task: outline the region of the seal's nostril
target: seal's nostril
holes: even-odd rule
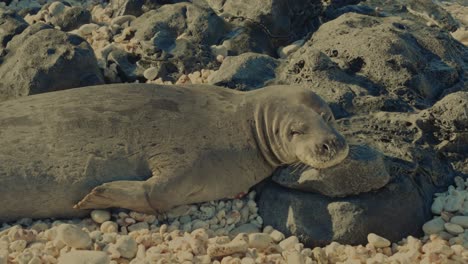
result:
[[[327,144],[323,144],[322,147],[323,150],[327,152],[330,151],[329,145]]]

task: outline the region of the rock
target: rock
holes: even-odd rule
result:
[[[465,114],[466,108],[468,105],[468,92],[464,91],[448,94],[430,108],[420,112],[420,126],[424,135],[428,133],[433,133],[439,143],[436,147],[437,150],[443,153],[455,169],[464,175],[468,175],[468,164],[466,160],[465,154],[468,149],[468,118]],[[447,198],[447,205],[449,210],[458,210],[461,205],[461,198],[458,194],[454,194]]]
[[[373,233],[370,233],[367,237],[368,242],[377,248],[382,248],[389,247],[391,244],[391,242],[385,238],[384,238]]]
[[[135,36],[138,40],[151,40],[156,47],[165,51],[169,51],[175,43],[176,39],[181,36],[193,43],[201,44],[210,46],[216,44],[217,40],[226,32],[226,23],[214,14],[212,10],[202,5],[186,3],[164,5],[158,9],[147,12],[133,21],[130,25],[136,29]]]
[[[340,118],[359,113],[367,113],[375,111],[404,112],[412,111],[413,107],[421,109],[431,106],[440,96],[463,88],[463,70],[465,66],[466,48],[438,29],[429,28],[411,20],[406,20],[395,16],[379,17],[361,15],[354,13],[348,13],[322,25],[304,45],[282,62],[278,68],[276,83],[297,84],[308,85],[330,104],[336,118]],[[461,52],[455,55],[446,48],[451,47]]]
[[[23,18],[12,11],[5,10],[0,8],[0,50],[6,47],[9,41],[16,35],[20,34],[23,30],[27,28],[28,24]]]
[[[127,235],[123,235],[118,238],[115,244],[118,252],[119,252],[121,256],[125,258],[130,259],[134,258],[137,252],[138,247],[136,241],[131,237]]]
[[[105,253],[106,252],[99,251],[77,250],[78,251],[74,251],[68,252],[62,255],[58,258],[58,264],[106,264],[110,263],[110,256]]]
[[[103,223],[109,220],[110,220],[111,216],[110,212],[105,210],[92,210],[90,216],[91,214],[91,218],[97,223]]]
[[[450,234],[457,235],[464,233],[464,229],[460,225],[452,223],[445,223],[444,226],[446,231],[450,233]]]
[[[284,239],[285,239],[285,235],[277,230],[272,230],[270,234],[269,232],[270,237],[274,240],[273,241],[278,243]],[[274,227],[268,226],[272,228]],[[264,232],[266,231],[265,229]]]
[[[279,246],[284,250],[288,250],[292,248],[294,248],[295,245],[299,243],[299,241],[297,237],[295,236],[290,236],[279,243]]]
[[[280,58],[284,59],[288,57],[291,54],[296,51],[303,45],[305,41],[301,39],[301,40],[296,41],[289,45],[284,47],[280,47],[278,50],[278,54]]]
[[[249,234],[252,233],[256,233],[260,231],[258,227],[252,224],[248,223],[247,224],[243,224],[235,228],[231,231],[230,230],[230,235],[237,235],[241,233],[245,233]]]
[[[248,235],[246,234],[240,234],[230,242],[222,244],[212,244],[208,246],[207,250],[207,254],[211,257],[219,257],[228,256],[237,253],[245,253],[247,250],[249,245],[248,244]]]
[[[446,197],[444,196],[440,196],[435,198],[431,206],[431,211],[433,214],[440,215],[444,207],[446,201]]]
[[[390,181],[390,176],[386,168],[384,161],[384,156],[379,152],[365,145],[350,145],[350,149],[348,157],[341,163],[333,167],[319,170],[312,168],[297,172],[294,167],[287,167],[281,170],[277,170],[273,176],[274,181],[286,187],[311,192],[317,192],[330,197],[342,197],[376,190],[386,185]]]
[[[453,216],[450,220],[451,223],[456,224],[466,229],[468,229],[468,216]]]
[[[57,16],[52,17],[50,21],[53,25],[60,27],[61,30],[66,31],[70,31],[78,28],[83,25],[91,22],[91,13],[87,10],[82,7],[77,6],[73,6],[68,8]]]
[[[273,57],[277,56],[274,47],[272,39],[269,36],[262,28],[255,24],[246,24],[241,27],[236,28],[227,34],[221,46],[226,49],[226,56],[237,56],[246,53],[250,52],[268,55]]]
[[[444,226],[445,222],[441,217],[437,217],[425,223],[422,227],[424,233],[429,234],[436,234],[444,230]]]
[[[78,227],[74,225],[68,224],[60,224],[57,229],[57,235],[56,239],[64,243],[64,244],[73,248],[82,249],[88,248],[92,242],[89,234],[82,230]]]
[[[212,84],[242,90],[250,90],[264,86],[270,80],[275,78],[275,69],[278,63],[275,59],[266,55],[251,53],[246,53],[241,55],[232,57],[226,57],[218,71],[211,75],[210,74],[209,83]]]
[[[279,40],[298,39],[314,29],[319,15],[322,11],[322,2],[318,1],[290,0],[265,0],[261,1],[239,0],[207,0],[208,4],[219,14],[229,20],[234,24],[242,26],[246,23],[254,23],[257,27],[261,27],[269,34],[271,39]]]
[[[369,81],[377,85],[378,90],[384,89],[388,92],[396,94],[404,101],[419,108],[424,108],[429,106],[447,90],[458,84],[463,78],[462,70],[464,63],[462,58],[451,53],[447,50],[455,48],[462,50],[466,48],[454,41],[445,33],[437,29],[427,27],[416,22],[395,16],[383,17],[374,17],[352,13],[347,13],[335,19],[324,24],[314,33],[313,40],[308,41],[311,46],[325,53],[346,72],[363,76]]]
[[[120,79],[124,82],[133,82],[139,78],[143,77],[143,73],[137,69],[136,60],[135,56],[121,49],[113,49],[108,56],[108,61],[114,62],[117,66],[118,71]]]
[[[172,63],[178,72],[170,72],[170,77],[174,82],[184,73],[188,73],[203,69],[213,68],[217,63],[214,58],[209,47],[217,43],[227,31],[227,24],[208,7],[204,5],[200,1],[196,3],[188,3],[166,4],[155,10],[148,11],[131,22],[131,27],[136,29],[134,39],[139,40],[144,48],[143,56],[152,57]]]
[[[273,240],[269,234],[263,233],[251,233],[253,234],[249,234],[249,248],[255,248],[260,251],[265,249],[275,244]]]
[[[31,26],[24,30],[21,34],[17,35],[9,42],[6,50],[7,54],[3,57],[3,61],[0,67],[0,77],[2,81],[0,84],[0,101],[28,95],[85,86],[96,85],[104,83],[102,74],[99,68],[93,51],[87,42],[81,38],[75,35],[70,35],[60,31],[39,23]]]
[[[118,227],[117,223],[110,221],[106,221],[101,224],[100,231],[104,233],[113,233],[118,232]]]
[[[412,14],[422,18],[427,21],[431,25],[435,25],[446,30],[455,31],[458,27],[456,20],[452,17],[450,13],[445,10],[438,4],[430,0],[414,0],[406,2],[406,9]]]
[[[272,182],[267,182],[257,187],[259,213],[264,220],[264,225],[270,225],[287,236],[295,235],[300,238],[302,243],[307,247],[325,245],[334,241],[345,244],[366,244],[368,233],[376,233],[393,241],[397,241],[409,235],[417,235],[421,234],[420,228],[430,215],[429,205],[430,201],[426,197],[432,195],[433,189],[428,187],[426,183],[415,183],[407,176],[398,176],[393,179],[385,186],[376,192],[360,194],[343,198],[331,198],[319,194],[303,192],[284,188]]]
[[[145,0],[111,0],[110,3],[113,11],[114,9],[113,16],[114,17],[115,17],[127,15],[132,15],[137,17],[140,16],[143,12],[142,8],[144,3],[145,3]]]

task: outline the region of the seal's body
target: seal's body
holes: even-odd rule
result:
[[[318,96],[303,88],[284,86],[270,87],[250,92],[241,92],[212,86],[198,85],[181,87],[139,84],[120,84],[79,88],[37,95],[0,103],[0,220],[11,220],[20,218],[71,217],[84,215],[88,212],[80,209],[119,207],[145,212],[164,211],[174,206],[229,197],[248,190],[252,186],[270,175],[277,166],[299,162],[315,167],[327,167],[339,163],[347,154],[348,148],[342,136],[327,122],[332,113]]]

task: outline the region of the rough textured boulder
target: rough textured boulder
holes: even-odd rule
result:
[[[15,12],[6,10],[0,9],[0,46],[2,49],[6,47],[8,42],[16,35],[21,33],[28,25],[21,16],[17,15]]]
[[[150,10],[131,22],[131,26],[136,29],[135,36],[147,49],[142,56],[146,57],[150,57],[155,54],[162,53],[168,54],[168,60],[176,66],[179,72],[170,77],[176,79],[180,74],[213,67],[215,60],[209,48],[212,45],[216,45],[228,31],[228,25],[209,8],[205,5],[188,3],[177,3],[164,5],[156,10]]]
[[[416,236],[421,235],[421,227],[430,216],[430,210],[432,187],[426,179],[418,183],[410,177],[401,176],[394,179],[388,185],[376,192],[362,194],[344,198],[331,198],[318,194],[287,189],[272,182],[267,182],[260,190],[258,201],[259,211],[264,220],[264,225],[271,225],[286,235],[296,235],[308,247],[323,246],[333,241],[355,245],[367,243],[367,233],[376,233],[392,241],[397,241],[410,234]]]
[[[365,113],[375,111],[410,111],[414,108],[424,109],[431,106],[440,96],[464,88],[465,76],[468,58],[467,48],[436,28],[430,28],[417,22],[396,17],[378,17],[348,13],[322,25],[308,42],[293,54],[279,67],[278,83],[302,83],[309,86],[330,103],[336,116],[341,117],[357,113]]]
[[[390,176],[386,168],[384,161],[384,156],[379,152],[365,145],[350,145],[350,153],[346,159],[341,163],[335,166],[325,169],[318,170],[313,168],[305,168],[304,170],[300,168],[288,167],[286,169],[278,170],[273,176],[273,181],[288,188],[297,189],[302,191],[319,193],[331,197],[341,197],[363,193],[378,189],[386,185],[390,181]]]
[[[0,67],[0,101],[22,96],[91,85],[102,84],[103,78],[98,66],[94,53],[88,43],[81,38],[75,35],[71,35],[52,28],[44,24],[38,23],[27,28],[20,34],[14,37],[8,44],[6,50],[6,54]]]
[[[418,124],[423,131],[424,140],[434,145],[439,155],[443,156],[449,160],[454,168],[465,176],[468,176],[468,158],[465,153],[468,153],[468,92],[457,92],[446,96],[429,109],[421,112]]]
[[[267,82],[275,78],[275,70],[278,63],[277,60],[269,56],[255,53],[245,53],[238,56],[230,56],[225,59],[218,71],[211,75],[209,80],[211,84],[242,90],[248,90],[265,86]]]
[[[208,4],[219,14],[231,20],[233,24],[241,25],[245,22],[251,23],[251,26],[260,28],[268,33],[269,37],[278,42],[285,42],[298,39],[304,36],[315,29],[318,24],[318,18],[324,8],[324,4],[329,5],[333,3],[323,3],[326,2],[332,2],[336,5],[338,1],[304,0],[264,0],[260,1],[242,0],[207,0]],[[353,2],[351,1],[341,1],[342,2]]]

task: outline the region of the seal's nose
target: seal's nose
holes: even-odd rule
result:
[[[334,137],[324,141],[316,147],[316,152],[320,155],[331,157],[335,156],[339,151],[340,150],[345,148],[345,143],[346,145],[344,138],[340,137]]]

